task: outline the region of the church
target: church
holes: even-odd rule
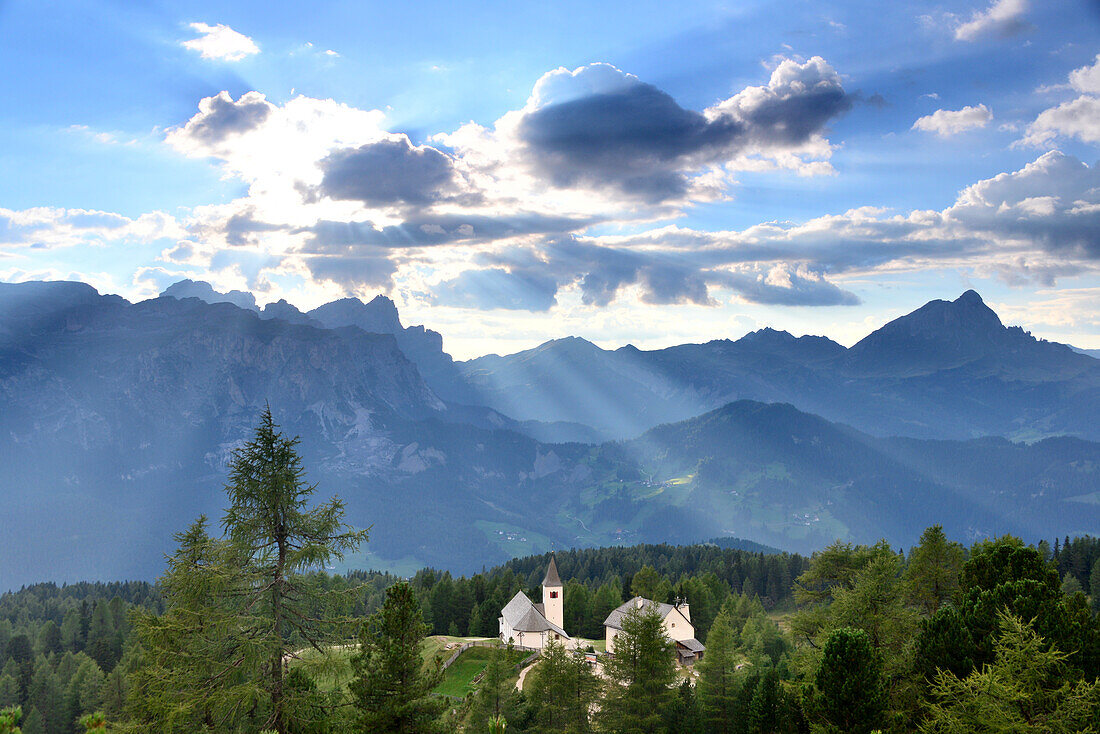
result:
[[[499,619],[500,639],[506,643],[510,642],[519,647],[541,650],[552,640],[573,648],[573,640],[564,630],[563,586],[558,573],[555,559],[552,555],[542,585],[542,603],[534,603],[520,590],[503,608]]]

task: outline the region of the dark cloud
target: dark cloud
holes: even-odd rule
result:
[[[228,92],[223,91],[216,96],[204,99],[200,104],[200,112],[188,122],[184,129],[185,136],[207,144],[217,144],[230,135],[243,133],[258,127],[269,117],[272,107],[260,93],[252,92],[243,95],[234,102]]]
[[[532,213],[519,213],[498,217],[479,215],[428,215],[412,216],[400,225],[391,225],[379,228],[369,221],[348,222],[322,221],[308,229],[314,234],[306,248],[312,252],[352,251],[359,247],[394,248],[432,246],[462,242],[473,243],[531,234],[555,234],[575,231],[592,223],[587,220]]]
[[[453,195],[456,190],[457,179],[452,160],[445,154],[429,146],[414,147],[406,137],[333,152],[320,163],[324,176],[318,190],[319,194],[336,199],[361,201],[369,205],[383,205],[401,203],[416,205],[430,204]]]
[[[715,280],[725,285],[750,302],[769,305],[798,306],[855,306],[861,303],[859,297],[818,276],[794,272],[780,266],[767,273],[739,272],[720,272],[715,275]]]
[[[532,269],[508,271],[497,267],[483,270],[468,270],[461,273],[457,277],[434,286],[430,297],[433,304],[482,309],[500,309],[538,311],[545,311],[556,305],[556,295],[559,285],[556,279],[549,274]]]
[[[701,113],[682,108],[670,96],[651,85],[638,82],[616,92],[591,95],[538,109],[526,115],[519,128],[520,137],[535,155],[539,170],[549,176],[555,186],[562,187],[584,184],[612,183],[625,192],[646,200],[658,201],[682,195],[686,189],[687,178],[679,171],[687,157],[727,148],[744,134],[743,125],[729,118],[710,123]]]
[[[587,93],[568,95],[562,102],[552,99],[525,113],[518,126],[518,136],[526,147],[537,172],[558,187],[608,185],[643,201],[655,203],[684,196],[690,183],[690,174],[705,165],[724,162],[744,151],[764,152],[800,146],[822,131],[827,121],[850,108],[851,102],[834,71],[818,57],[802,65],[785,61],[774,73],[768,87],[752,87],[703,113],[683,108],[669,94],[625,74],[608,86],[606,68],[588,67],[552,80],[557,93],[573,84]],[[591,71],[605,88],[593,90],[585,75]]]
[[[315,278],[333,282],[350,290],[366,287],[376,287],[387,291],[393,286],[392,277],[396,269],[396,263],[384,255],[345,255],[340,257],[310,256],[305,258],[305,264]]]

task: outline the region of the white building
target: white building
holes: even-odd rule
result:
[[[534,603],[520,590],[502,610],[499,620],[500,638],[503,642],[511,642],[520,647],[543,649],[552,639],[572,648],[572,640],[564,629],[563,587],[557,571],[555,559],[552,555],[543,583],[543,602],[538,604]]]
[[[661,616],[665,633],[669,639],[676,643],[678,661],[684,665],[691,665],[705,653],[705,646],[695,638],[695,631],[690,618],[690,609],[687,601],[679,601],[675,604],[659,603],[638,596],[618,607],[610,613],[604,623],[607,652],[614,654],[614,640],[622,628],[622,620],[633,609],[647,610],[656,609]]]

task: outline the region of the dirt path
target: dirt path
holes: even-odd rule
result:
[[[526,676],[531,669],[538,663],[541,658],[536,658],[533,662],[521,670],[519,676],[516,686],[515,687],[522,692]]]

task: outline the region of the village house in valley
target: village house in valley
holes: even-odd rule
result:
[[[539,604],[534,603],[520,590],[503,608],[499,619],[500,637],[503,642],[513,642],[516,646],[541,650],[552,640],[573,648],[572,638],[564,631],[563,587],[558,572],[555,559],[551,557],[542,585],[543,591],[543,601]]]
[[[661,617],[666,635],[675,643],[678,662],[683,665],[693,665],[695,661],[702,658],[706,648],[695,636],[695,630],[690,618],[690,609],[686,600],[677,600],[675,604],[660,603],[637,596],[610,612],[604,623],[605,629],[606,649],[608,653],[614,654],[614,640],[622,628],[622,620],[633,609],[648,611],[656,608]]]

